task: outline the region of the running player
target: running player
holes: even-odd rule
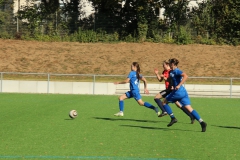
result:
[[[128,98],[133,98],[137,101],[140,106],[144,106],[148,108],[152,109],[159,115],[160,113],[158,109],[158,107],[156,107],[151,104],[147,102],[144,102],[141,98],[139,87],[139,80],[142,80],[144,83],[144,93],[148,94],[149,92],[147,88],[147,80],[141,75],[140,74],[140,67],[138,63],[137,62],[133,62],[131,66],[131,70],[126,80],[121,82],[116,82],[113,84],[121,84],[130,83],[130,91],[127,92],[119,97],[119,107],[120,111],[117,113],[113,115],[118,116],[124,116],[124,112],[123,114],[124,108],[124,100]]]
[[[156,95],[154,99],[156,103],[157,103],[159,107],[162,111],[162,113],[158,116],[161,117],[167,115],[167,113],[163,107],[162,103],[160,99],[163,98],[165,98],[168,94],[172,92],[172,82],[169,76],[169,74],[171,70],[168,60],[165,60],[163,63],[163,68],[164,70],[160,76],[159,73],[158,69],[154,69],[154,71],[156,75],[158,80],[161,82],[164,80],[165,82],[165,90],[163,90]],[[178,108],[179,108],[186,114],[190,117],[191,123],[192,125],[194,122],[194,118],[186,108],[181,105],[177,100],[175,103]]]
[[[168,94],[164,100],[163,105],[164,108],[170,116],[172,113],[172,111],[168,103],[174,103],[177,101],[179,101],[182,105],[182,106],[186,108],[200,124],[202,129],[202,133],[206,131],[207,123],[205,123],[196,110],[194,110],[191,106],[190,100],[188,96],[188,94],[186,90],[182,85],[186,80],[188,76],[187,75],[187,74],[180,70],[177,66],[179,62],[176,58],[172,58],[174,59],[170,59],[169,62],[170,67],[172,70],[170,73],[170,77],[173,83],[173,90],[169,95]],[[170,122],[170,124],[173,124],[177,122],[176,118],[173,116]]]

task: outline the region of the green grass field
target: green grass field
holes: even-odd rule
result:
[[[160,118],[157,117],[154,111],[138,105],[134,99],[125,100],[125,113],[124,117],[114,117],[113,114],[118,112],[118,101],[117,96],[87,95],[16,94],[0,94],[0,159],[62,159],[121,159],[138,160],[136,159],[153,160],[228,160],[240,159],[240,155],[239,151],[240,145],[240,125],[239,121],[240,113],[240,99],[214,98],[191,98],[193,108],[197,110],[201,116],[208,124],[207,131],[202,133],[199,123],[190,124],[190,119],[179,109],[173,105],[171,106],[179,122],[170,127],[166,127],[171,118],[167,116]],[[72,108],[78,110],[78,117],[72,121],[67,115]],[[143,100],[155,104],[153,97],[145,96]]]

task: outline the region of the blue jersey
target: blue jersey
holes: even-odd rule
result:
[[[177,90],[175,90],[176,86],[178,86],[178,85],[182,80],[182,76],[181,76],[183,72],[179,69],[177,68],[175,69],[170,72],[170,76],[172,81],[172,86],[173,84],[174,89],[166,98],[168,102],[175,103],[173,102],[179,101],[182,105],[183,106],[189,105],[191,104],[190,100],[188,96],[188,94],[185,88],[181,85],[179,89]]]
[[[176,68],[177,69],[171,70],[170,75],[172,82],[172,84],[174,88],[182,81],[182,77],[181,74],[183,73],[180,69]]]
[[[139,91],[139,79],[137,77],[137,72],[135,71],[131,71],[128,76],[127,78],[131,79],[130,80],[130,88],[131,92],[132,90],[137,91]]]

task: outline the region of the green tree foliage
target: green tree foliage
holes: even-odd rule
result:
[[[59,0],[42,0],[43,4],[44,4],[44,8],[48,11],[49,14],[54,13],[59,9]]]
[[[79,25],[80,9],[79,1],[77,0],[71,0],[63,5],[62,7],[57,9],[54,13],[47,8],[46,7],[44,3],[40,3],[39,5],[35,5],[34,1],[28,2],[31,4],[26,6],[22,6],[19,12],[18,11],[18,16],[28,28],[31,32],[31,34],[35,33],[40,31],[43,32],[41,27],[43,25],[45,26],[44,33],[53,35],[54,34],[58,34],[57,31],[65,29],[65,32],[72,33],[79,30],[78,29]]]
[[[198,3],[198,6],[191,9],[189,7],[189,0],[102,0],[89,0],[93,5],[95,13],[87,18],[82,10],[84,5],[82,0],[71,0],[67,1],[60,8],[58,0],[42,0],[41,5],[34,5],[34,0],[30,5],[21,7],[21,9],[18,13],[18,17],[27,28],[33,34],[41,32],[42,34],[67,36],[59,39],[66,39],[70,41],[92,42],[105,41],[115,41],[119,40],[135,42],[153,41],[154,42],[165,42],[183,44],[189,44],[194,40],[198,43],[212,44],[221,43],[238,45],[240,42],[240,0],[205,0]],[[16,21],[11,19],[10,13],[0,11],[0,27],[2,32],[4,27],[8,27],[8,23],[15,23]],[[164,8],[164,19],[158,19],[157,8]],[[1,5],[9,0],[0,0],[0,9],[6,5]],[[90,35],[90,39],[85,37]]]
[[[202,1],[204,2],[198,3],[198,7],[193,8],[191,13],[189,13],[190,17],[191,17],[192,23],[191,22],[193,29],[194,27],[198,35],[202,35],[200,36],[207,35],[206,33],[210,31],[213,24],[213,19],[209,14],[211,10],[212,6],[207,3],[208,2]]]
[[[113,33],[116,31],[120,31],[122,22],[123,22],[122,19],[121,15],[122,9],[121,1],[119,0],[91,0],[92,4],[94,8],[95,13],[94,14],[94,30],[99,31],[105,30],[107,33]]]
[[[47,11],[45,7],[42,3],[39,5],[33,5],[35,4],[34,1],[30,1],[29,4],[30,5],[22,6],[18,12],[18,18],[24,22],[22,23],[25,23],[30,31],[33,33],[38,30],[39,26],[39,23],[41,23],[49,17],[49,13]]]
[[[199,4],[199,8],[195,8],[191,13],[192,17],[192,25],[196,28],[198,35],[200,35],[204,37],[208,34],[207,38],[215,39],[218,43],[223,43],[232,44],[236,45],[239,44],[240,38],[240,1],[238,0],[211,0],[200,3]]]
[[[154,23],[150,23],[153,21],[157,21],[156,15],[154,13],[154,7],[156,4],[154,0],[128,0],[124,1],[124,3],[120,0],[91,0],[96,11],[95,16],[96,20],[95,21],[96,28],[100,28],[105,30],[109,33],[116,31],[118,31],[123,39],[129,35],[133,36],[137,36],[140,41],[145,41],[149,30],[149,26]],[[104,26],[100,24],[102,24],[103,22]]]
[[[8,1],[9,0],[0,0],[0,32],[1,30],[0,34],[0,38],[11,38],[13,37],[12,33],[14,33],[14,29],[16,29],[12,27],[10,22],[12,21],[13,17],[13,12],[12,14],[11,10],[13,7],[13,3]]]
[[[79,23],[79,19],[81,14],[80,11],[80,9],[79,4],[80,6],[79,0],[71,0],[68,2],[67,0],[65,4],[64,2],[64,7],[62,9],[63,12],[62,12],[65,17],[67,17],[67,24],[71,34],[72,33],[73,33],[78,30]]]
[[[162,0],[160,3],[162,8],[165,8],[165,12],[164,14],[167,20],[168,19],[171,23],[173,25],[177,25],[180,29],[180,25],[185,25],[188,19],[188,13],[187,15],[188,5],[189,1],[187,0]]]
[[[210,16],[214,17],[214,27],[213,25],[217,38],[220,39],[225,39],[225,42],[228,43],[235,43],[240,40],[240,1],[238,0],[213,0],[209,3],[213,6],[211,11]]]

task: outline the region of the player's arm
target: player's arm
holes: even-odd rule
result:
[[[147,81],[144,77],[140,77],[140,80],[143,81],[144,85],[144,93],[148,94],[149,92],[147,88]]]
[[[160,77],[158,69],[154,69],[154,72],[156,76],[159,81],[159,82],[163,82],[161,81],[165,78],[164,77],[162,74]]]
[[[182,78],[181,82],[176,86],[176,90],[179,89],[182,84],[184,84],[188,77],[186,73],[182,72],[184,73],[181,74]]]
[[[173,90],[174,89],[172,77],[171,79],[170,75],[167,79],[168,83],[169,81],[169,87],[167,88]]]
[[[131,78],[128,78],[123,81],[119,82],[114,82],[114,84],[122,84],[129,83],[130,79]]]

